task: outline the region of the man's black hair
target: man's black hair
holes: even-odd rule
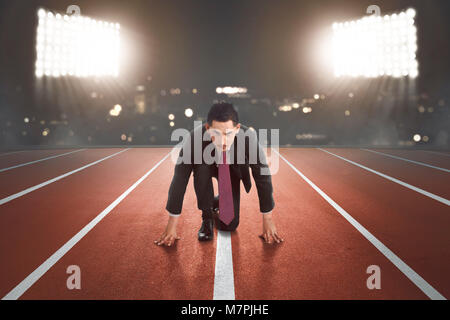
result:
[[[213,120],[221,122],[226,122],[230,120],[234,121],[233,122],[234,127],[235,126],[239,123],[238,113],[237,112],[231,103],[221,102],[219,103],[213,104],[213,105],[209,111],[207,117],[207,121],[210,126],[212,126],[212,122]]]

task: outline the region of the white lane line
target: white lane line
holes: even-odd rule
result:
[[[29,275],[6,295],[1,300],[16,300],[19,298],[54,265],[74,246],[110,212],[149,175],[171,154],[169,153],[144,175],[123,193],[106,208],[88,224],[75,235],[51,256]]]
[[[450,154],[443,153],[439,152],[425,150],[423,151],[427,152],[431,153],[445,156],[450,157]]]
[[[360,164],[340,156],[326,150],[319,148],[318,149],[350,163],[361,168],[378,175],[386,179],[401,185],[412,190],[422,194],[433,199],[442,203],[448,206],[450,206],[450,200],[444,198],[424,190],[397,179],[377,171],[364,166]]]
[[[128,148],[108,156],[96,161],[84,166],[69,172],[39,184],[21,191],[12,195],[9,196],[2,199],[0,199],[0,205],[2,205],[8,202],[25,195],[31,192],[41,188],[47,185],[57,181],[66,177],[73,174],[85,169],[101,162],[117,155],[130,149]]]
[[[6,171],[17,168],[29,165],[40,162],[48,160],[59,157],[70,154],[86,150],[87,149],[80,149],[78,150],[77,150],[61,154],[48,157],[25,163],[1,169],[0,168],[0,173]]]
[[[358,222],[348,213],[318,187],[278,152],[274,150],[295,172],[299,175],[321,196],[352,225],[371,243],[409,279],[425,294],[431,299],[436,300],[448,300],[435,289],[425,280],[379,240]]]
[[[231,236],[230,232],[218,230],[217,237],[217,242],[216,257],[215,268],[214,287],[213,300],[235,300],[234,276],[233,272],[232,249],[231,240]]]
[[[21,151],[10,152],[6,153],[0,154],[0,158],[2,156],[13,154],[20,153],[28,151],[31,151],[29,150],[23,150]]]
[[[385,153],[377,151],[366,149],[360,149],[362,150],[370,152],[375,153],[389,157],[396,159],[405,161],[420,165],[443,171],[446,172],[450,172],[450,170],[448,169],[443,168],[431,165],[425,163],[412,160],[400,157]]]

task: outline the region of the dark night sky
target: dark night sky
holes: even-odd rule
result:
[[[127,63],[122,73],[132,81],[138,83],[151,74],[160,87],[214,88],[218,85],[244,85],[268,96],[274,95],[309,94],[317,89],[323,79],[314,67],[314,53],[312,44],[318,31],[336,21],[343,21],[363,16],[368,5],[376,3],[372,1],[353,0],[342,1],[224,0],[165,0],[161,1],[127,0],[79,0],[75,1],[57,0],[0,0],[0,81],[3,90],[10,90],[20,85],[25,92],[31,86],[34,69],[34,44],[36,17],[36,7],[41,6],[62,12],[71,4],[79,5],[84,15],[121,23],[123,40],[128,41],[129,49]],[[414,7],[418,12],[421,85],[440,91],[448,81],[450,72],[449,25],[449,0],[418,1],[397,0],[375,2],[382,8],[382,13]]]

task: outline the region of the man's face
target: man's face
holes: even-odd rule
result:
[[[212,142],[215,144],[218,149],[224,151],[229,149],[234,140],[235,136],[240,128],[239,122],[235,127],[232,120],[225,122],[221,122],[213,120],[211,126],[206,122],[206,128],[211,137]]]

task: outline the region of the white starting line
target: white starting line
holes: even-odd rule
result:
[[[17,300],[21,296],[53,266],[74,246],[91,230],[107,215],[145,179],[171,154],[169,153],[152,168],[116,199],[90,222],[44,262],[21,282],[6,295],[1,300]]]
[[[117,155],[130,149],[128,148],[123,150],[122,150],[113,154],[96,161],[79,168],[59,176],[34,186],[26,189],[2,199],[0,199],[0,205],[2,205],[15,199],[25,195],[36,190],[62,179],[73,174],[85,169],[101,162]]]
[[[421,162],[408,159],[402,157],[396,156],[378,151],[376,151],[368,149],[360,149],[362,150],[385,156],[396,159],[404,161],[431,168],[449,173],[450,173],[450,170],[448,169],[443,168],[431,165]]]
[[[355,162],[333,153],[323,149],[319,148],[318,149],[320,150],[352,164],[370,172],[403,186],[419,193],[440,202],[448,206],[450,206],[450,200],[444,198],[427,191],[414,186],[400,180],[387,175],[377,171]]]
[[[426,295],[431,299],[436,300],[446,300],[446,298],[441,294],[394,253],[373,235],[333,200],[302,173],[285,158],[275,150],[273,150],[304,180],[341,215],[354,227],[392,263]]]
[[[4,153],[0,154],[0,157],[8,155],[20,153],[28,151],[31,151],[29,150],[24,150],[20,151],[17,151]]]
[[[427,152],[440,155],[448,157],[450,157],[450,154],[440,152],[432,151],[425,150],[423,151]]]
[[[380,241],[359,223],[349,214],[302,173],[277,151],[273,150],[304,180],[323,198],[373,245],[392,263],[426,295],[431,299],[446,300],[446,298],[435,289]],[[20,283],[6,295],[1,300],[15,300],[19,298],[91,230],[123,200],[165,160],[169,157],[171,153],[169,153],[144,175],[115,200],[87,225],[75,235]],[[217,243],[215,269],[214,287],[213,300],[235,300],[235,294],[231,239],[231,233],[218,230],[217,235]],[[56,178],[58,180],[70,174],[74,173],[127,150],[126,149],[83,167]],[[324,150],[320,149],[321,150],[343,159],[379,175],[385,176],[385,175]],[[389,180],[399,183],[396,179],[387,176]],[[44,183],[48,184],[57,180],[52,179]],[[41,184],[40,187],[45,186]]]
[[[30,162],[24,163],[17,165],[1,169],[0,168],[0,173],[6,171],[21,167],[44,161],[67,155],[82,151],[87,150],[85,149],[80,149],[78,150],[77,150],[61,154],[48,157],[41,159],[35,160]]]
[[[214,287],[213,300],[235,300],[234,276],[232,255],[231,232],[218,230],[217,235],[217,240],[216,255],[215,268]]]

